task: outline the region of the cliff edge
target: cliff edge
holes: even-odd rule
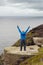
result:
[[[21,52],[20,49],[20,47],[6,47],[4,50],[4,65],[18,65],[22,62],[31,57],[35,55],[35,53],[39,53],[38,52],[39,47],[36,45],[32,46],[28,46],[26,47],[26,51],[24,51],[24,48]]]

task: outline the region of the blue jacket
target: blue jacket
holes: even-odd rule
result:
[[[18,25],[17,27],[20,33],[20,36],[21,40],[25,40],[26,38],[26,34],[30,27],[30,25],[24,33],[24,31],[22,32],[19,27]]]

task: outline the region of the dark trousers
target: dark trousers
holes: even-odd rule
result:
[[[22,51],[22,46],[24,46],[24,51],[26,51],[26,41],[25,40],[21,40],[20,47],[20,51]]]

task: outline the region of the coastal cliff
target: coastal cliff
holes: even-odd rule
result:
[[[26,40],[26,44],[27,46],[34,45],[35,45],[34,40],[33,42],[33,37],[43,37],[43,24],[41,25],[40,25],[34,28],[27,33]],[[17,41],[17,42],[12,45],[13,46],[20,46],[20,40]]]
[[[26,38],[27,51],[21,51],[19,50],[20,49],[20,40],[17,41],[15,44],[13,44],[11,47],[8,47],[4,49],[3,61],[2,61],[4,65],[29,65],[29,63],[31,60],[28,59],[32,59],[32,57],[36,58],[37,61],[37,57],[38,57],[38,60],[40,56],[38,55],[38,56],[36,56],[36,53],[38,53],[38,49],[40,48],[36,45],[36,43],[34,43],[33,37],[43,37],[43,24],[37,27],[32,29],[32,30],[31,29],[29,33],[28,32]],[[36,57],[34,57],[35,55]],[[43,50],[43,49],[40,49]],[[43,40],[42,40],[43,41]],[[34,49],[35,48],[35,49]],[[42,54],[43,54],[43,53]],[[27,64],[28,63],[28,64]],[[32,64],[31,65],[32,65]],[[35,64],[34,65],[35,65]]]
[[[38,51],[39,47],[35,45],[36,46],[27,46],[26,51],[22,50],[21,52],[19,48],[21,47],[8,47],[4,49],[4,65],[20,65],[20,63],[24,61],[29,58],[30,58],[36,54],[34,53],[38,53]]]

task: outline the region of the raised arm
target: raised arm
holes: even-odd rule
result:
[[[25,32],[26,34],[29,29],[30,27],[30,25]]]
[[[17,28],[21,34],[21,31],[18,25]]]

